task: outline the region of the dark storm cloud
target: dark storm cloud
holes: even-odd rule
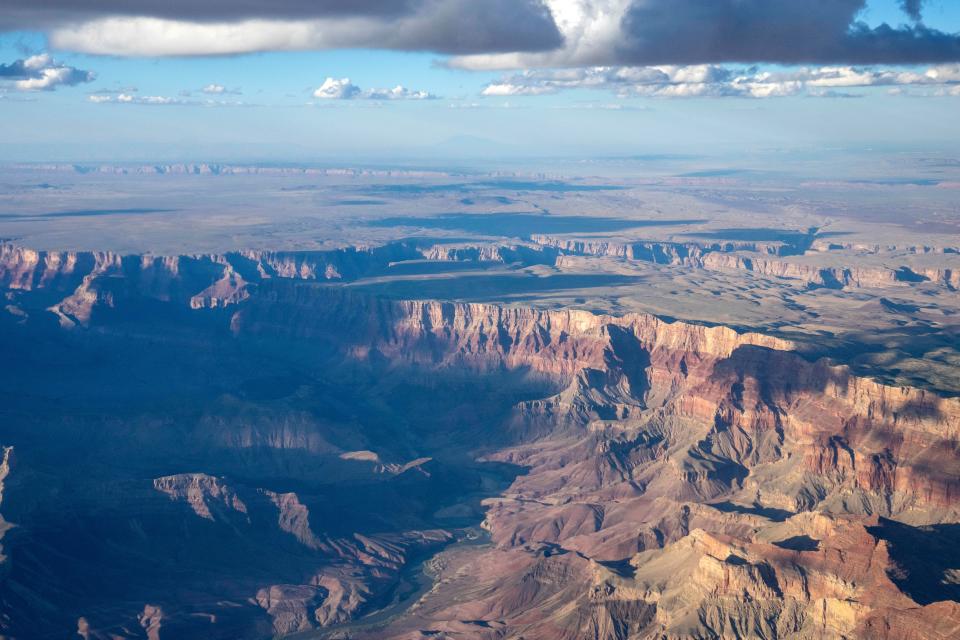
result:
[[[922,21],[922,5],[925,0],[900,0],[900,5],[902,9],[910,18],[916,22]]]
[[[167,0],[0,0],[0,29],[38,29],[47,32],[52,47],[96,54],[142,56],[187,55],[226,55],[258,51],[363,48],[427,51],[478,58],[453,60],[453,65],[471,68],[576,67],[600,65],[672,65],[725,63],[906,64],[960,61],[960,36],[927,27],[920,18],[924,0],[898,0],[911,25],[870,27],[859,21],[867,0],[539,0]]]
[[[22,79],[27,77],[30,73],[24,64],[24,60],[20,59],[8,64],[0,63],[0,79]]]
[[[398,34],[398,43],[392,48],[407,49],[425,48],[444,53],[472,53],[549,50],[561,46],[563,39],[548,8],[541,0],[443,0],[430,3],[429,19],[410,21],[410,28]]]
[[[623,22],[624,38],[615,52],[621,64],[690,64],[727,62],[893,64],[960,61],[960,37],[917,24],[895,28],[887,25],[871,28],[856,19],[865,4],[864,0],[672,0],[636,0],[625,15]],[[919,18],[920,4],[919,0],[906,0],[901,4],[910,16]]]
[[[270,21],[340,21],[337,25],[317,26],[315,42],[289,48],[335,48],[339,46],[423,50],[457,54],[493,52],[546,50],[561,46],[562,39],[550,12],[541,0],[280,0],[269,2],[262,0],[47,0],[31,3],[20,0],[0,0],[0,29],[38,29],[55,32],[111,18],[155,18],[193,24],[233,24],[255,19]],[[207,49],[200,43],[199,54]]]
[[[0,0],[0,24],[22,28],[43,28],[64,23],[85,21],[110,16],[144,16],[200,22],[215,21],[233,21],[254,18],[289,19],[304,19],[335,16],[394,16],[410,12],[419,0],[279,0],[272,2],[261,0],[42,0],[31,2],[20,0]]]

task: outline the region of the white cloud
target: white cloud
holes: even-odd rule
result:
[[[213,99],[196,100],[177,97],[158,95],[147,95],[141,96],[123,92],[115,93],[107,93],[101,92],[88,95],[88,101],[97,104],[122,104],[156,106],[186,106],[209,107],[234,107],[253,106],[244,102],[236,101]]]
[[[72,86],[93,81],[95,77],[95,73],[56,62],[48,53],[42,53],[19,60],[9,64],[0,64],[0,80],[11,81],[14,88],[21,91],[50,91],[62,86]]]
[[[122,92],[114,95],[102,94],[92,94],[88,96],[88,100],[94,103],[100,104],[107,103],[130,104],[157,105],[171,105],[200,104],[193,102],[186,101],[176,98],[156,95],[152,96],[137,96]]]
[[[259,51],[333,48],[346,45],[349,39],[315,23],[320,21],[283,21],[259,19],[228,23],[191,22],[147,17],[110,17],[54,29],[49,36],[53,47],[95,54],[136,56],[207,55],[226,55]]]
[[[391,89],[374,89],[363,92],[364,97],[368,99],[381,100],[424,100],[435,99],[438,97],[425,91],[418,91],[407,89],[401,85],[397,85]]]
[[[23,60],[23,67],[30,70],[39,71],[48,67],[53,66],[53,58],[47,53],[42,53],[31,56]]]
[[[223,85],[216,83],[209,83],[200,89],[200,92],[207,95],[241,95],[242,91],[238,88],[229,88]],[[191,91],[185,90],[180,92],[180,95],[185,96],[191,95]]]
[[[355,99],[378,100],[423,100],[434,99],[438,97],[425,91],[414,91],[398,85],[391,89],[369,89],[365,90],[352,83],[349,78],[337,78],[327,77],[321,86],[313,92],[313,96],[319,99],[330,100],[350,100]]]
[[[313,93],[314,97],[322,99],[349,99],[353,98],[361,92],[360,88],[353,84],[349,78],[336,79],[331,77],[327,77],[321,86],[316,89]]]
[[[919,72],[911,70],[848,66],[786,69],[777,71],[761,71],[754,68],[734,69],[720,65],[691,65],[687,66],[622,67],[594,67],[571,69],[537,69],[509,75],[486,86],[482,91],[483,96],[520,96],[539,95],[571,89],[606,89],[622,97],[635,96],[669,98],[696,97],[732,97],[765,98],[802,95],[821,97],[850,97],[854,95],[841,90],[880,86],[924,86],[939,87],[942,95],[956,95],[960,86],[960,65],[941,65]]]
[[[503,83],[493,83],[486,86],[481,93],[485,96],[519,96],[540,95],[554,93],[558,90],[555,87],[547,85]]]

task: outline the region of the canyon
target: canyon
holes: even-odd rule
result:
[[[951,639],[960,635],[960,272],[954,165],[942,165],[929,181],[890,181],[893,165],[866,158],[847,182],[847,165],[715,176],[693,159],[596,161],[604,176],[570,176],[570,165],[528,171],[459,169],[193,163],[59,164],[0,166],[0,529],[0,636],[9,638],[296,639],[634,640],[873,638]],[[916,159],[899,158],[895,169],[926,176],[933,169]]]
[[[748,268],[735,253],[746,249],[774,262],[811,249],[814,237],[802,236],[800,249],[787,244],[592,243],[533,236],[524,241],[439,243],[409,240],[302,251],[250,250],[182,255],[36,250],[11,242],[0,247],[0,346],[8,364],[0,372],[3,461],[0,467],[0,631],[8,637],[171,638],[544,638],[955,638],[960,630],[960,400],[943,387],[898,385],[812,354],[785,332],[754,331],[633,311],[612,311],[520,300],[468,301],[402,294],[381,284],[397,271],[426,269],[431,278],[411,281],[414,288],[438,280],[430,265],[485,264],[564,268],[564,260],[617,259],[782,276],[825,288],[932,286],[949,296],[956,274],[888,271],[829,276],[789,272],[753,257]]]

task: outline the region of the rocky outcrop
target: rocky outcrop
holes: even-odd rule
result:
[[[238,513],[249,522],[246,504],[239,498],[234,490],[224,484],[221,479],[201,474],[184,474],[173,476],[168,476],[155,479],[153,483],[155,489],[165,494],[175,501],[182,501],[188,504],[197,516],[210,520],[217,520],[214,514],[225,510]]]

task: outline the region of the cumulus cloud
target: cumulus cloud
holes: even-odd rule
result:
[[[870,67],[844,66],[806,67],[770,71],[754,67],[738,69],[717,65],[626,67],[596,67],[565,69],[530,70],[509,75],[486,86],[481,93],[485,96],[501,97],[506,96],[539,95],[574,89],[590,89],[609,90],[622,97],[632,96],[670,98],[697,97],[732,97],[765,98],[802,95],[829,97],[850,97],[849,89],[883,86],[890,87],[922,86],[935,88],[940,95],[955,95],[960,87],[960,64],[933,66],[921,71],[906,69],[878,69]]]
[[[315,98],[326,99],[351,99],[357,96],[361,90],[347,78],[336,79],[331,77],[327,77],[321,86],[316,89],[313,94]]]
[[[435,99],[438,97],[425,91],[414,91],[399,85],[391,89],[363,89],[352,83],[349,78],[337,78],[327,77],[321,86],[312,93],[315,98],[327,100],[349,100],[356,99],[379,100],[424,100]]]
[[[921,2],[906,0],[900,5],[916,23],[897,28],[885,24],[872,29],[859,19],[867,0],[546,0],[564,39],[564,45],[554,50],[454,57],[450,65],[472,69],[510,69],[544,67],[572,67],[606,65],[679,65],[732,63],[823,64],[904,64],[960,61],[960,34],[949,34],[924,26],[920,20]]]
[[[79,69],[56,62],[50,55],[44,53],[17,60],[8,64],[0,64],[0,80],[12,82],[13,87],[22,91],[48,91],[53,90],[60,86],[72,86],[93,81],[96,77],[93,72]]]
[[[276,50],[348,48],[352,47],[428,51],[458,54],[490,52],[545,50],[558,47],[562,40],[550,13],[541,0],[328,0],[320,3],[301,0],[278,0],[268,3],[254,0],[189,2],[185,0],[126,2],[119,0],[46,0],[41,3],[24,3],[19,0],[0,0],[0,24],[9,29],[44,29],[54,47],[97,54],[137,56],[179,55],[217,55]]]

